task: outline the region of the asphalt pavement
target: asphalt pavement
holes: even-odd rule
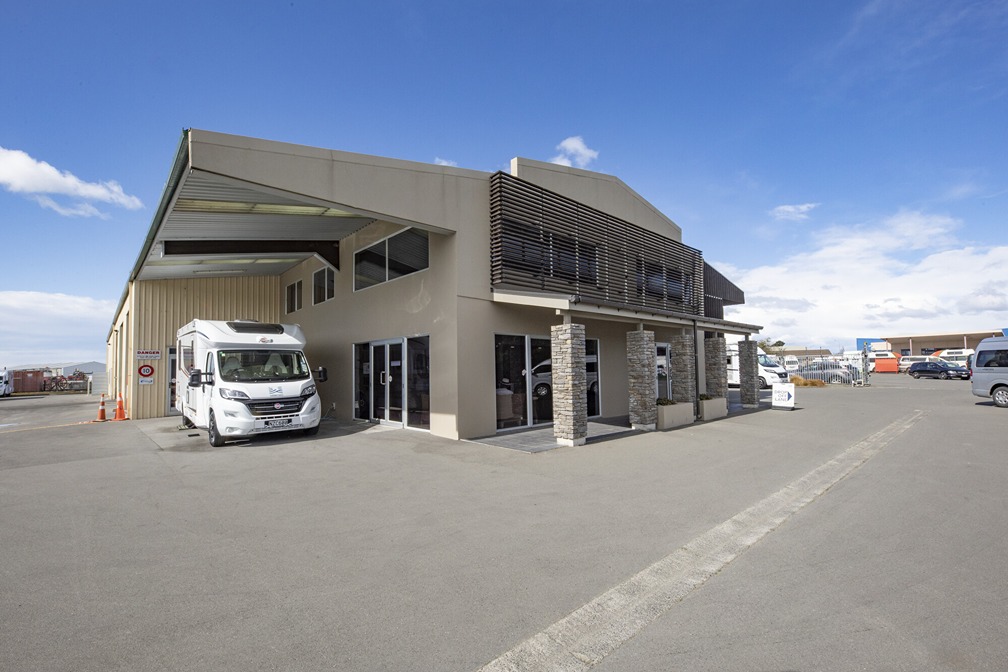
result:
[[[795,411],[759,410],[667,432],[625,434],[581,446],[532,453],[476,442],[447,441],[422,432],[326,422],[317,437],[273,436],[211,449],[204,433],[180,429],[176,419],[94,423],[98,399],[68,396],[0,399],[0,670],[470,670],[485,669],[714,670],[1001,670],[1008,659],[1006,553],[1008,549],[1008,412],[969,394],[969,383],[876,375],[867,388],[798,389]]]

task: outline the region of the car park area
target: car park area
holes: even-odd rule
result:
[[[878,669],[880,659],[894,669],[945,670],[952,659],[963,669],[997,669],[1008,656],[1001,625],[1008,616],[1006,500],[1008,412],[970,394],[969,383],[874,374],[869,387],[838,386],[798,390],[794,412],[761,408],[667,432],[632,433],[535,454],[474,441],[450,441],[418,431],[324,421],[317,436],[266,435],[213,448],[203,432],[179,428],[179,418],[93,423],[95,398],[47,397],[0,399],[0,567],[0,668],[13,670],[300,669],[475,670],[494,662],[610,590],[683,549],[702,556],[701,540],[761,502],[771,501],[843,455],[872,446],[841,479],[784,515],[768,532],[690,588],[687,599],[657,599],[655,616],[605,655],[594,669]],[[628,623],[606,620],[604,632],[623,632]],[[601,641],[586,629],[578,641],[591,648]]]

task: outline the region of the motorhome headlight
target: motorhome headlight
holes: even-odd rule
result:
[[[314,384],[310,384],[306,386],[301,390],[300,396],[306,398],[315,395],[316,391],[316,387]]]
[[[245,392],[238,390],[234,390],[226,388],[218,388],[219,390],[220,396],[226,399],[249,400],[250,398]]]

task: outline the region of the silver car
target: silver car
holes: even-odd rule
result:
[[[801,367],[792,373],[805,379],[820,380],[827,383],[844,384],[851,384],[854,378],[853,374],[847,367],[835,362],[821,361],[819,362],[812,362]]]

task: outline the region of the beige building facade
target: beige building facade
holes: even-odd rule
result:
[[[907,336],[894,336],[884,337],[884,341],[888,344],[890,350],[901,355],[928,355],[939,350],[954,349],[975,349],[981,340],[994,336],[1003,336],[1002,330],[996,329],[990,331],[980,332],[966,332],[946,334],[926,334]]]
[[[590,417],[628,418],[629,424],[648,426],[647,417],[635,418],[630,409],[631,381],[643,379],[628,351],[628,332],[648,332],[657,353],[649,371],[655,397],[672,396],[673,378],[686,374],[672,364],[673,350],[687,346],[696,363],[690,374],[691,400],[706,392],[705,339],[748,336],[760,327],[724,321],[722,305],[743,302],[743,293],[704,261],[701,252],[683,244],[680,227],[615,177],[526,159],[514,159],[508,172],[493,173],[361,155],[191,129],[183,134],[157,211],[128,281],[108,335],[109,395],[122,394],[131,418],[160,417],[174,412],[175,331],[194,318],[299,323],[309,340],[305,353],[313,367],[325,366],[330,378],[318,387],[329,418],[385,423],[421,430],[454,439],[473,438],[533,425],[569,422],[553,414],[559,393],[577,395],[572,406]],[[553,380],[552,369],[567,370],[586,370],[581,391]],[[557,348],[555,339],[575,334],[582,349]]]

